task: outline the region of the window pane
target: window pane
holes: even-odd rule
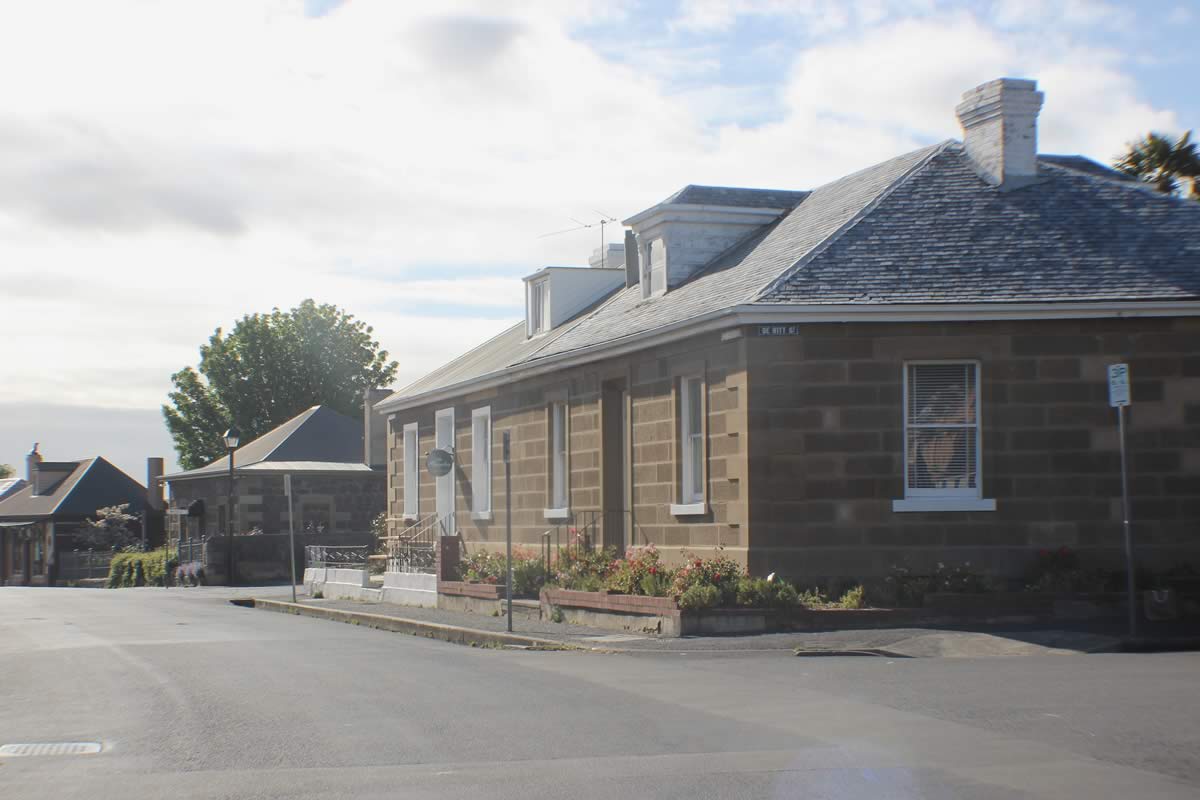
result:
[[[555,508],[567,508],[566,475],[566,404],[557,403],[552,406],[552,502]]]
[[[416,515],[418,508],[417,498],[419,482],[419,477],[417,461],[417,441],[416,430],[404,430],[404,514],[409,515]]]
[[[688,414],[689,433],[693,435],[699,434],[702,430],[701,389],[701,384],[699,380],[691,379],[686,382]]]
[[[908,488],[923,490],[978,490],[977,367],[970,363],[956,364],[917,364],[908,366],[908,392],[906,461]]]
[[[473,417],[472,436],[472,476],[473,510],[480,513],[490,511],[491,473],[490,442],[490,416],[482,414]]]
[[[703,498],[703,467],[704,449],[702,436],[696,435],[691,438],[691,481],[689,502],[700,502]]]

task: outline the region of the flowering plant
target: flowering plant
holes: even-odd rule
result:
[[[736,603],[738,581],[746,574],[741,565],[726,556],[718,556],[708,559],[704,559],[693,556],[676,572],[672,584],[672,595],[681,596],[694,586],[714,586],[720,594],[719,605],[731,605]]]
[[[652,596],[666,596],[672,585],[675,571],[661,564],[659,553],[653,544],[643,548],[630,548],[623,559],[615,559],[610,563],[605,582],[605,588],[614,593]]]
[[[478,549],[462,561],[460,571],[465,581],[473,583],[502,584],[506,580],[507,560],[505,552]],[[513,595],[535,595],[544,582],[545,569],[542,558],[520,548],[513,548]]]

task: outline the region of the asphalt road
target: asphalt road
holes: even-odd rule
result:
[[[409,798],[652,797],[683,798],[1194,798],[1200,795],[1200,654],[1083,655],[974,659],[795,658],[782,653],[645,654],[641,655],[480,650],[318,620],[231,607],[220,590],[95,590],[2,588],[0,592],[0,743],[101,741],[104,751],[90,756],[0,757],[0,798]]]

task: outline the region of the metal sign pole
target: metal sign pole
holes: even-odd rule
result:
[[[1126,408],[1131,402],[1128,364],[1114,364],[1108,366],[1109,392],[1110,406],[1117,408],[1118,414],[1123,520],[1127,578],[1127,597],[1129,634],[1132,638],[1137,636],[1136,572],[1135,567],[1128,482],[1126,435]]]
[[[1129,495],[1126,447],[1126,405],[1118,406],[1123,514],[1124,539],[1126,560],[1129,633],[1131,637],[1137,637],[1137,606],[1135,592],[1136,588],[1135,567]]]
[[[284,488],[287,499],[289,524],[289,559],[291,579],[291,586],[292,602],[296,603],[296,582],[295,559],[296,553],[294,539],[294,526],[293,503],[291,474],[284,474]]]
[[[507,630],[511,633],[513,629],[512,586],[513,582],[512,559],[511,491],[510,456],[510,432],[506,430],[503,434],[503,458],[505,474],[505,487],[506,501],[505,516],[506,538],[506,594],[507,616]]]

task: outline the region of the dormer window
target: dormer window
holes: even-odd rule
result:
[[[544,278],[539,280],[529,282],[527,292],[527,319],[528,335],[532,337],[544,332],[549,329],[549,281]]]
[[[642,272],[642,296],[647,297],[663,293],[666,287],[666,253],[661,240],[656,239],[650,241],[645,245]]]

